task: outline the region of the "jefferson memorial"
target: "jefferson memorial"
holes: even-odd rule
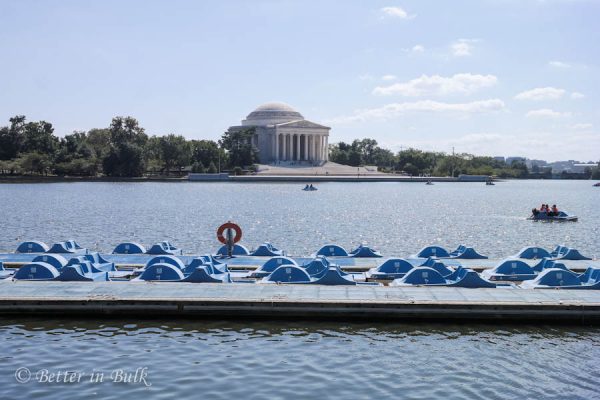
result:
[[[245,119],[241,121],[241,125],[229,127],[229,131],[237,131],[254,127],[255,132],[251,143],[259,150],[258,155],[261,163],[296,162],[307,161],[313,163],[322,163],[328,161],[328,140],[330,128],[307,120],[297,111],[285,103],[274,102],[261,105],[249,114]]]

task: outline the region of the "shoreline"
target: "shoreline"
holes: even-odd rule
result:
[[[191,174],[191,176],[175,177],[158,176],[154,177],[94,177],[54,176],[18,176],[0,175],[0,184],[54,183],[93,182],[198,182],[220,182],[241,183],[260,182],[285,183],[344,182],[412,182],[423,183],[428,181],[437,182],[447,182],[462,183],[466,182],[477,183],[485,182],[486,178],[478,176],[454,177],[418,177],[412,176],[375,174],[370,175],[249,175],[205,174]],[[493,182],[538,180],[577,181],[585,180],[596,181],[592,179],[551,179],[529,178],[494,178]]]
[[[208,182],[229,182],[233,183],[246,182],[277,182],[281,183],[326,182],[416,182],[423,183],[428,181],[437,182],[485,182],[485,178],[478,178],[464,179],[448,177],[415,177],[396,175],[284,175],[239,175],[213,174],[195,174],[191,177],[80,177],[38,176],[0,176],[0,184],[52,183],[93,182]],[[493,181],[502,181],[497,178]]]

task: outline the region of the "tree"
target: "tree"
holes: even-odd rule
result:
[[[111,147],[111,149],[107,155],[103,160],[103,167],[105,174],[109,176],[128,177],[133,177],[142,176],[145,170],[145,163],[142,149],[137,145],[130,143],[124,143],[117,147]]]
[[[258,151],[252,144],[252,139],[255,133],[255,128],[246,128],[248,129],[230,130],[224,133],[219,143],[223,148],[228,150],[229,152],[228,162],[230,167],[242,167],[254,164],[257,160],[257,155]]]
[[[148,139],[143,128],[139,126],[138,121],[134,118],[129,116],[127,117],[117,117],[113,118],[109,129],[110,135],[110,144],[115,145],[119,145],[123,143],[127,143],[134,144],[141,147],[145,144]]]
[[[8,160],[16,158],[21,150],[25,136],[24,132],[25,128],[25,116],[19,115],[9,119],[10,126],[0,128],[0,160]]]
[[[389,150],[378,147],[373,150],[372,156],[372,164],[373,164],[379,167],[388,167],[392,166],[395,160],[394,154]]]
[[[110,133],[109,140],[110,147],[108,152],[103,158],[103,168],[106,175],[113,176],[130,177],[143,175],[145,169],[144,146],[148,140],[143,128],[140,127],[137,120],[131,117],[115,117],[112,121],[109,130]]]
[[[110,129],[95,129],[90,129],[87,133],[86,141],[87,145],[91,148],[94,153],[96,158],[101,159],[107,154],[110,149]]]
[[[357,167],[363,164],[362,162],[362,158],[361,154],[358,150],[353,148],[349,151],[348,156],[348,164],[352,166],[357,166]]]
[[[212,162],[217,165],[221,162],[226,162],[226,158],[224,150],[220,148],[217,142],[210,140],[190,140],[191,156],[192,162],[199,162],[208,165]]]
[[[329,145],[329,159],[330,161],[344,165],[348,165],[348,151],[350,146],[343,142],[332,144]]]
[[[171,134],[159,138],[160,148],[160,157],[163,162],[168,175],[173,166],[179,167],[179,169],[189,163],[190,159],[190,147],[184,136],[178,135]]]
[[[218,170],[216,166],[213,162],[211,162],[207,170],[207,172],[213,174],[218,172]]]
[[[205,173],[205,169],[203,164],[200,162],[195,162],[192,164],[192,168],[191,172],[194,173]]]
[[[31,172],[30,174],[36,173],[41,174],[46,174],[51,164],[48,155],[32,152],[34,153],[26,153],[21,156],[18,161],[22,170]]]
[[[21,151],[26,153],[37,152],[43,154],[52,155],[58,146],[58,138],[53,135],[54,130],[52,124],[44,121],[40,121],[38,122],[30,122],[25,125],[24,132],[23,142],[21,147]]]
[[[377,144],[378,144],[376,140],[367,138],[361,140],[355,139],[352,144],[352,149],[360,153],[361,159],[363,164],[371,165],[374,164],[374,158],[373,158],[375,150],[378,148]]]

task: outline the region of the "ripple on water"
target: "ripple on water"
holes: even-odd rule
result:
[[[323,183],[318,192],[308,194],[300,191],[296,184],[160,183],[72,183],[3,185],[0,191],[0,218],[3,228],[0,234],[0,250],[14,250],[19,241],[36,239],[51,242],[74,238],[88,248],[109,252],[119,242],[131,240],[149,244],[168,239],[186,251],[198,254],[216,250],[215,228],[227,220],[236,220],[244,230],[244,243],[251,247],[267,240],[295,255],[311,254],[325,243],[337,242],[348,248],[365,241],[387,255],[409,255],[426,245],[437,244],[452,249],[460,243],[465,243],[494,258],[515,254],[524,245],[554,246],[559,243],[572,246],[591,256],[600,256],[597,239],[600,234],[600,214],[595,212],[598,190],[587,181],[509,181],[488,188],[481,183],[437,184],[433,187],[411,183],[371,183],[367,184]],[[534,223],[525,219],[532,207],[543,202],[556,203],[564,209],[580,216],[580,222],[568,224]],[[74,224],[67,215],[86,215],[86,224]]]
[[[321,322],[285,322],[170,321],[166,323],[119,321],[72,321],[58,324],[54,321],[34,320],[13,322],[4,320],[0,326],[0,343],[4,349],[0,364],[0,381],[6,398],[46,397],[60,393],[61,397],[80,398],[163,398],[200,396],[204,398],[299,399],[316,396],[327,398],[446,398],[450,399],[507,398],[549,398],[588,399],[598,395],[596,382],[600,372],[597,362],[600,356],[600,329],[471,325],[336,324]],[[33,370],[110,371],[117,369],[134,370],[139,367],[149,367],[150,389],[139,385],[81,383],[77,385],[16,384],[13,373],[21,365]]]

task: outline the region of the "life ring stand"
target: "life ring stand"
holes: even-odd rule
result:
[[[227,237],[223,236],[226,230],[231,229],[236,233],[232,240],[234,244],[240,241],[242,237],[242,231],[240,227],[236,224],[232,222],[228,222],[223,224],[218,228],[217,233],[217,238],[222,244],[227,244]]]

